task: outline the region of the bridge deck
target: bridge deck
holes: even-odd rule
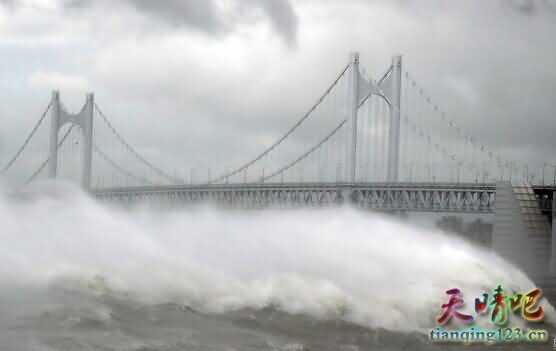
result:
[[[286,207],[303,205],[310,206],[324,206],[350,202],[362,208],[390,211],[462,212],[493,213],[496,188],[496,184],[456,183],[245,183],[243,184],[214,184],[151,186],[97,189],[92,191],[93,195],[102,200],[129,203],[135,203],[139,201],[149,201],[175,204],[194,203],[204,201],[223,203],[229,206],[245,208],[262,208],[270,206]]]
[[[389,190],[425,190],[448,191],[496,191],[496,183],[386,183],[379,183],[375,182],[371,183],[364,182],[356,183],[342,183],[330,182],[328,183],[241,183],[219,184],[170,185],[152,186],[118,187],[93,189],[91,192],[95,195],[142,193],[179,192],[198,191],[227,191],[250,190],[334,190],[343,189],[347,190],[358,189]]]

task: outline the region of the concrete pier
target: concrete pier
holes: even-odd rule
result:
[[[496,191],[495,216],[493,235],[493,250],[509,261],[514,263],[532,278],[537,284],[542,285],[547,277],[551,253],[552,235],[549,223],[539,207],[536,195],[532,188],[526,185],[514,187],[508,182],[499,182]]]

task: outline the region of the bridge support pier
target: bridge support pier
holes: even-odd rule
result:
[[[549,224],[539,208],[533,189],[527,186],[513,188],[510,182],[499,182],[496,186],[496,206],[492,246],[494,251],[509,261],[514,263],[538,284],[543,284],[547,277],[551,253]]]

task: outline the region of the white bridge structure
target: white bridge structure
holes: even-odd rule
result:
[[[205,168],[207,177],[199,176],[199,167],[173,172],[159,167],[141,151],[128,142],[95,101],[93,94],[89,94],[81,111],[75,114],[69,113],[62,103],[58,92],[54,92],[48,106],[22,145],[0,171],[1,175],[19,180],[25,173],[30,175],[21,182],[26,184],[44,177],[79,178],[83,188],[102,201],[132,204],[146,202],[166,206],[181,206],[208,201],[227,207],[244,208],[327,206],[349,203],[364,209],[400,212],[415,211],[469,213],[495,213],[496,219],[493,246],[506,255],[516,247],[528,250],[545,262],[556,255],[556,244],[551,251],[550,218],[555,218],[556,165],[545,164],[534,167],[502,155],[470,135],[435,102],[409,72],[403,68],[401,56],[394,56],[390,65],[379,79],[370,78],[360,66],[359,54],[355,53],[319,96],[315,93],[315,102],[270,143],[242,163],[235,165],[214,164]],[[178,162],[186,165],[195,155],[183,155]],[[48,133],[41,133],[43,122],[50,116]],[[43,150],[49,150],[42,159],[38,158]],[[542,221],[549,227],[537,229]]]
[[[469,135],[436,104],[403,66],[401,56],[394,56],[385,73],[377,80],[368,77],[360,66],[359,54],[355,53],[305,113],[271,143],[243,163],[215,172],[221,165],[208,166],[206,178],[195,179],[192,168],[189,176],[161,169],[128,142],[94,101],[94,94],[88,94],[85,104],[79,113],[69,113],[60,100],[60,92],[53,92],[51,101],[25,141],[0,172],[3,176],[14,170],[16,164],[36,166],[25,184],[44,176],[57,178],[66,164],[79,163],[81,167],[70,166],[65,172],[78,177],[83,188],[99,199],[131,204],[144,201],[176,205],[207,201],[242,208],[316,206],[326,206],[349,202],[363,208],[391,211],[416,211],[494,213],[495,209],[497,183],[526,183],[533,189],[556,186],[556,165],[543,165],[541,175],[532,172],[528,164],[508,160]],[[48,115],[50,120],[48,153],[41,162],[35,161],[41,149],[39,131]],[[553,195],[543,189],[538,195],[539,205],[544,212],[551,210]],[[24,163],[26,151],[33,160]],[[34,139],[39,139],[39,146],[31,146]],[[183,155],[183,163],[189,162],[189,155]],[[106,181],[107,174],[111,174],[111,181]],[[552,167],[555,177],[550,178]]]
[[[114,188],[94,191],[96,198],[131,205],[138,202],[145,202],[174,207],[182,205],[200,203],[213,203],[227,207],[248,209],[263,208],[320,207],[351,204],[361,208],[388,211],[404,212],[408,211],[419,212],[493,213],[496,188],[496,184],[451,184],[411,183],[251,183],[247,184],[217,184],[121,188]]]
[[[128,142],[95,102],[93,94],[88,94],[85,104],[79,113],[69,113],[60,100],[60,92],[53,92],[51,101],[25,141],[0,172],[3,176],[12,171],[17,164],[36,166],[25,184],[42,177],[57,178],[62,172],[79,178],[82,187],[101,200],[130,204],[146,202],[176,206],[205,201],[210,201],[227,206],[245,208],[323,206],[351,203],[361,208],[389,211],[412,211],[494,213],[495,209],[497,184],[512,183],[529,184],[532,189],[543,188],[537,195],[540,210],[548,214],[553,207],[553,195],[546,187],[556,188],[556,165],[543,165],[540,176],[526,164],[508,160],[469,135],[434,102],[408,71],[403,69],[401,56],[393,56],[390,66],[378,80],[368,77],[360,66],[359,54],[354,53],[332,82],[308,109],[272,143],[241,164],[222,169],[221,165],[208,166],[206,178],[195,179],[193,168],[188,176],[161,169]],[[36,161],[37,150],[44,150],[38,132],[47,116],[50,116],[48,153],[40,163]],[[31,153],[32,163],[22,160],[26,152]],[[189,162],[189,155],[183,155],[183,163]],[[37,147],[31,145],[34,139],[39,139]]]

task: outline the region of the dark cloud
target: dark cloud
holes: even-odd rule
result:
[[[443,2],[433,1],[303,0],[295,1],[231,0],[229,8],[222,8],[219,1],[162,1],[128,0],[115,3],[108,0],[72,0],[65,3],[66,11],[28,11],[5,21],[14,28],[0,40],[7,65],[0,73],[5,79],[0,84],[10,97],[9,103],[0,104],[0,115],[17,118],[21,115],[30,116],[9,126],[0,134],[4,148],[0,152],[0,161],[15,149],[32,126],[42,105],[36,97],[48,98],[50,86],[82,76],[96,94],[99,103],[132,144],[163,168],[203,168],[230,167],[244,162],[278,137],[304,113],[345,64],[349,51],[360,50],[362,64],[375,79],[384,72],[393,53],[404,54],[404,66],[448,116],[481,143],[511,159],[526,161],[537,160],[556,163],[555,153],[554,92],[556,88],[555,47],[552,43],[556,27],[553,14],[554,0],[520,1],[515,0]],[[250,34],[251,25],[263,21],[290,44],[298,47],[294,56],[276,48],[281,46]],[[65,73],[69,78],[48,81],[30,91],[24,80],[36,72]],[[455,138],[448,127],[435,124],[431,132],[447,145]],[[81,106],[83,91],[77,91],[78,97],[72,104],[70,87],[58,86],[63,91],[63,99],[76,110]],[[312,145],[313,137],[303,134],[295,137],[296,145]],[[298,32],[298,16],[303,21],[303,31]],[[202,32],[207,36],[191,35],[191,30]],[[12,4],[16,1],[0,0],[0,4]],[[314,131],[326,132],[324,125]],[[33,45],[35,39],[45,45]],[[235,39],[219,41],[225,36]],[[145,16],[150,27],[145,27]]]
[[[539,13],[548,11],[552,12],[556,10],[556,3],[552,0],[511,0],[503,3],[507,4],[511,8],[525,15],[535,15]]]
[[[152,16],[173,26],[181,26],[197,30],[214,35],[222,34],[232,31],[237,24],[251,17],[255,12],[262,12],[274,29],[285,41],[291,47],[295,46],[297,39],[298,19],[292,6],[288,0],[238,0],[231,3],[231,8],[225,9],[219,8],[215,0],[169,0],[163,1],[141,0],[125,0],[128,4],[142,13]],[[67,8],[78,9],[92,6],[99,1],[89,0],[66,0],[64,4]]]
[[[0,5],[7,6],[8,8],[12,8],[16,5],[16,1],[18,0],[0,0]]]
[[[150,1],[152,0],[127,0],[127,3],[143,13],[151,15],[172,25],[190,27],[211,34],[219,33],[228,30],[226,24],[222,21],[215,5],[214,1],[182,0]],[[95,0],[68,0],[64,2],[67,8],[76,9],[84,8],[94,6]]]
[[[260,6],[269,18],[276,31],[279,32],[290,45],[295,45],[298,27],[298,20],[292,7],[288,1],[276,0],[252,0],[248,2],[254,7]]]
[[[224,9],[218,6],[216,0],[167,0],[163,1],[143,0],[125,0],[120,3],[126,3],[140,12],[153,17],[170,25],[197,30],[212,35],[221,35],[233,31],[238,24],[249,20],[258,13],[262,13],[264,18],[268,20],[273,28],[284,40],[291,47],[295,47],[297,43],[298,19],[292,5],[289,0],[236,0],[231,2],[231,8]],[[98,4],[104,3],[109,7],[115,7],[111,0],[62,0],[63,8],[71,10],[78,10],[92,7]],[[0,5],[4,5],[12,9],[22,5],[21,0],[0,0]]]

